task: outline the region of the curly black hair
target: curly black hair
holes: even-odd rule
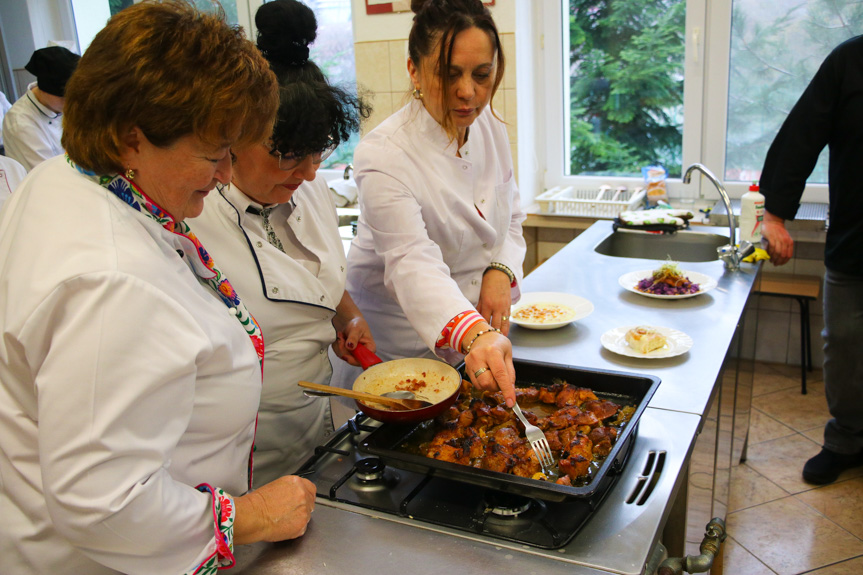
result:
[[[279,82],[280,104],[272,136],[272,151],[300,158],[318,152],[347,140],[350,136],[371,113],[371,108],[361,97],[342,87],[331,85],[319,67],[309,59],[308,46],[316,39],[317,23],[313,10],[296,0],[277,0],[263,4],[257,11],[255,21],[258,31],[256,44],[269,63]]]

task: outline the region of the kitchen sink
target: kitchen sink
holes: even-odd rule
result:
[[[595,247],[594,251],[600,254],[613,257],[664,260],[669,258],[676,261],[691,262],[702,262],[718,260],[717,248],[730,244],[728,237],[718,234],[689,231],[680,231],[669,234],[662,234],[639,231],[619,230],[610,234]]]

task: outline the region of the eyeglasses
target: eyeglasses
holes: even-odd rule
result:
[[[283,154],[276,150],[270,149],[270,155],[277,158],[279,163],[279,168],[284,171],[294,170],[304,161],[307,156],[311,156],[313,165],[319,165],[325,160],[330,157],[337,147],[330,137],[329,142],[331,143],[323,150],[302,156],[297,156],[290,154]],[[269,144],[264,145],[271,149]]]

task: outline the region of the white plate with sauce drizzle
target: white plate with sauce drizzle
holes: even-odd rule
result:
[[[512,307],[510,319],[511,322],[525,328],[537,330],[545,330],[559,328],[586,317],[595,310],[593,304],[585,298],[571,294],[559,292],[531,292],[522,294],[520,301]]]

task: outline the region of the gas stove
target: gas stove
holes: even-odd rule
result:
[[[662,558],[661,532],[672,511],[672,503],[686,475],[681,472],[692,448],[701,418],[692,414],[648,408],[643,412],[625,469],[601,502],[585,517],[560,519],[569,509],[560,502],[526,501],[505,497],[500,501],[487,489],[384,465],[356,448],[379,424],[360,415],[340,428],[298,472],[317,486],[317,503],[307,534],[295,541],[271,544],[263,543],[235,548],[238,575],[273,573],[317,574],[367,571],[382,574],[410,572],[414,575],[435,575],[451,571],[468,575],[489,573],[542,573],[546,575],[644,575],[652,573]],[[569,540],[557,549],[545,542]]]
[[[336,432],[327,444],[317,448],[315,455],[297,473],[313,481],[318,488],[318,495],[331,501],[488,537],[549,549],[557,549],[569,542],[599,504],[607,490],[602,495],[588,499],[553,502],[492,489],[424,473],[389,467],[378,457],[364,455],[360,448],[365,438],[382,424],[359,413]]]

